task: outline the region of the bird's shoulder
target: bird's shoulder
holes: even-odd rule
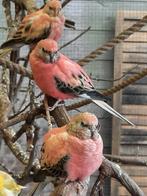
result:
[[[66,139],[67,141],[69,136],[67,130],[66,132],[66,128],[65,126],[60,128],[56,127],[58,128],[53,128],[52,130],[47,132],[44,137],[44,141],[46,144],[46,142],[50,143],[54,143],[53,145],[56,143],[57,144],[66,142]]]
[[[65,131],[61,132],[59,132],[55,134],[52,134],[48,135],[48,137],[44,139],[44,142],[42,146],[41,153],[41,164],[44,165],[46,164],[52,166],[58,163],[58,161],[64,157],[68,154],[68,142],[67,144],[68,137],[68,133]]]
[[[50,16],[45,13],[39,12],[39,11],[31,14],[29,14],[25,16],[20,24],[18,29],[23,28],[27,25],[29,24],[27,23],[32,24],[36,21],[39,23],[37,24],[42,24],[39,22],[43,22],[50,19]]]

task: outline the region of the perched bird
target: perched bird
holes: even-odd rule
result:
[[[135,125],[127,119],[116,111],[106,103],[102,100],[106,100],[106,97],[96,90],[93,85],[92,82],[87,74],[80,65],[70,59],[64,55],[58,52],[58,46],[56,41],[49,39],[44,39],[39,42],[31,53],[30,56],[29,61],[31,65],[33,76],[36,83],[39,87],[45,94],[54,98],[58,100],[63,100],[76,97],[81,97],[91,99],[94,103],[108,112],[119,118],[133,125]]]
[[[22,188],[25,188],[17,184],[13,178],[8,174],[5,172],[0,170],[0,196],[18,196],[18,195],[21,191]]]
[[[60,1],[58,0],[48,0],[45,6],[41,9],[25,16],[18,28],[18,29],[12,38],[1,45],[1,49],[6,48],[14,48],[20,47],[26,44],[31,44],[36,43],[40,40],[49,37],[52,39],[58,40],[61,36],[64,26],[64,21],[65,21],[64,17],[61,12],[61,10],[62,6]]]
[[[103,158],[103,142],[101,137],[98,132],[100,127],[97,117],[93,114],[86,112],[85,113],[81,113],[74,116],[68,124],[62,127],[58,128],[54,128],[46,133],[44,137],[44,142],[42,147],[41,164],[42,168],[51,176],[58,177],[67,177],[67,180],[71,181],[75,181],[77,180],[82,181],[95,172],[100,166],[102,162]]]

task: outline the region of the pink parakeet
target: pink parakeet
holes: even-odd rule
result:
[[[31,53],[30,56],[29,61],[31,65],[32,70],[34,79],[36,83],[39,87],[46,95],[51,96],[59,100],[63,100],[76,97],[84,97],[90,99],[97,105],[120,119],[125,121],[133,125],[135,125],[127,119],[116,111],[105,102],[102,100],[106,100],[106,97],[96,90],[93,85],[92,82],[87,74],[81,66],[64,55],[58,52],[58,47],[57,42],[51,39],[44,39],[39,42]]]
[[[62,15],[61,10],[62,6],[60,1],[58,0],[48,0],[45,6],[41,9],[25,16],[18,28],[18,29],[14,35],[13,38],[7,41],[1,45],[1,48],[15,48],[20,47],[26,44],[31,44],[36,43],[40,40],[49,37],[52,39],[58,40],[61,36],[63,31],[65,19],[63,13]]]
[[[50,175],[56,177],[66,177],[70,181],[80,180],[81,181],[95,172],[100,166],[102,162],[103,158],[103,142],[101,137],[98,132],[100,127],[97,117],[93,114],[86,112],[74,116],[68,124],[62,127],[58,128],[54,128],[46,133],[44,137],[44,142],[42,147],[41,164],[42,168]]]

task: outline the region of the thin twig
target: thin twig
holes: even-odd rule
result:
[[[22,182],[25,184],[27,182],[24,182],[28,180],[26,179],[30,177],[30,172],[33,166],[34,157],[35,153],[35,148],[38,138],[38,134],[39,128],[36,124],[34,127],[35,128],[34,133],[33,141],[31,151],[30,149],[30,153],[28,163],[26,167],[22,176],[21,181]]]
[[[41,114],[42,113],[46,111],[44,111],[44,107],[42,104],[40,107],[36,108],[31,111],[29,111],[23,114],[21,114],[12,119],[7,121],[8,122],[0,123],[0,130],[2,130],[14,125],[22,121],[24,121],[28,118],[34,118]]]
[[[9,0],[3,0],[2,3],[2,4],[5,9],[5,13],[6,17],[7,25],[9,28],[11,26],[13,22],[12,21],[11,9],[10,2]]]
[[[48,121],[48,126],[49,130],[52,129],[51,117],[50,114],[48,102],[47,96],[45,94],[44,100],[44,104],[46,113],[47,123]]]
[[[16,110],[19,111],[20,111],[26,102],[27,98],[29,94],[29,90],[30,86],[28,86],[24,97],[18,109]],[[30,84],[29,83],[29,85],[30,85]]]
[[[17,94],[20,88],[23,81],[24,77],[23,75],[20,75],[20,77],[18,81],[14,92],[14,96],[17,97]],[[28,60],[25,60],[23,66],[25,68],[26,68],[28,64]],[[18,60],[17,58],[17,62],[18,64]]]
[[[78,39],[83,35],[90,30],[91,27],[89,25],[89,27],[77,36],[73,39],[61,46],[59,49],[60,50],[69,45]]]
[[[0,170],[6,171],[5,172],[10,174],[11,173],[9,169],[8,169],[4,163],[0,163]]]
[[[122,79],[126,76],[132,72],[130,71],[132,71],[138,67],[140,66],[138,65],[134,66],[136,67],[131,68],[120,77],[115,79],[110,79],[96,78],[92,77],[91,73],[90,76],[90,77],[92,80],[99,81],[97,82],[102,81],[113,82],[118,81]],[[135,72],[134,74],[136,74]]]
[[[9,120],[14,118],[25,111],[31,104],[32,103],[28,103],[22,110],[13,115],[9,117]],[[36,99],[43,95],[43,92],[39,93],[37,96],[36,95],[34,99]],[[36,105],[36,107],[37,107],[37,106]],[[41,107],[42,107],[42,106],[41,105]]]
[[[25,76],[30,77],[28,78],[33,79],[32,72],[26,68],[25,68],[18,64],[14,63],[11,61],[3,59],[0,58],[0,65],[3,66],[7,66],[5,67],[11,70],[15,70],[17,73],[22,75]]]

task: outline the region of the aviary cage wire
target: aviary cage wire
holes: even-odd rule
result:
[[[113,38],[115,34],[115,28],[116,12],[119,10],[128,10],[145,11],[147,7],[147,2],[143,1],[114,1],[110,1],[78,0],[73,0],[64,8],[64,12],[66,17],[76,22],[76,30],[69,29],[65,28],[64,34],[59,44],[62,45],[75,37],[80,33],[90,26],[91,28],[90,30],[74,42],[66,47],[61,51],[74,60],[77,61],[84,57],[91,52]],[[113,49],[105,54],[101,55],[85,66],[86,69],[91,76],[91,78],[99,79],[99,81],[93,80],[96,87],[101,90],[109,88],[112,86],[113,78],[113,74],[114,56]],[[101,134],[103,138],[104,142],[104,153],[111,153],[111,140],[112,120],[110,115],[105,112],[96,108],[91,104],[85,107],[81,108],[80,107],[80,111],[91,111],[97,115],[100,119],[101,123]],[[3,13],[3,9],[1,6],[0,12],[2,16],[1,23],[0,39],[1,43],[6,39],[6,33],[7,31],[5,18]],[[25,95],[27,90],[28,82],[25,81],[23,86],[20,89],[19,95],[16,101],[16,111],[20,110],[19,106],[22,99]],[[11,159],[15,159],[10,154],[5,152],[9,152],[2,141],[1,146],[1,158],[4,162],[6,161],[11,162]],[[42,133],[43,134],[47,128],[47,125],[43,119],[38,122],[41,127]],[[106,195],[110,195],[110,182],[108,181],[105,186],[104,190]],[[18,169],[19,163],[11,164],[11,170]],[[39,152],[41,140],[38,143],[38,151],[35,153],[38,154]],[[42,6],[42,1],[37,1],[38,6]],[[96,178],[95,174],[91,179],[92,183]],[[25,53],[26,49],[22,49],[22,57]],[[29,95],[24,99],[29,101]],[[3,160],[3,154],[7,154],[6,155]],[[15,128],[19,129],[21,125],[20,125]],[[23,143],[24,137],[21,142],[25,146]],[[25,103],[22,108],[27,104]],[[45,192],[44,195],[48,195]],[[72,114],[76,112],[71,112]],[[71,103],[69,100],[69,104]]]

